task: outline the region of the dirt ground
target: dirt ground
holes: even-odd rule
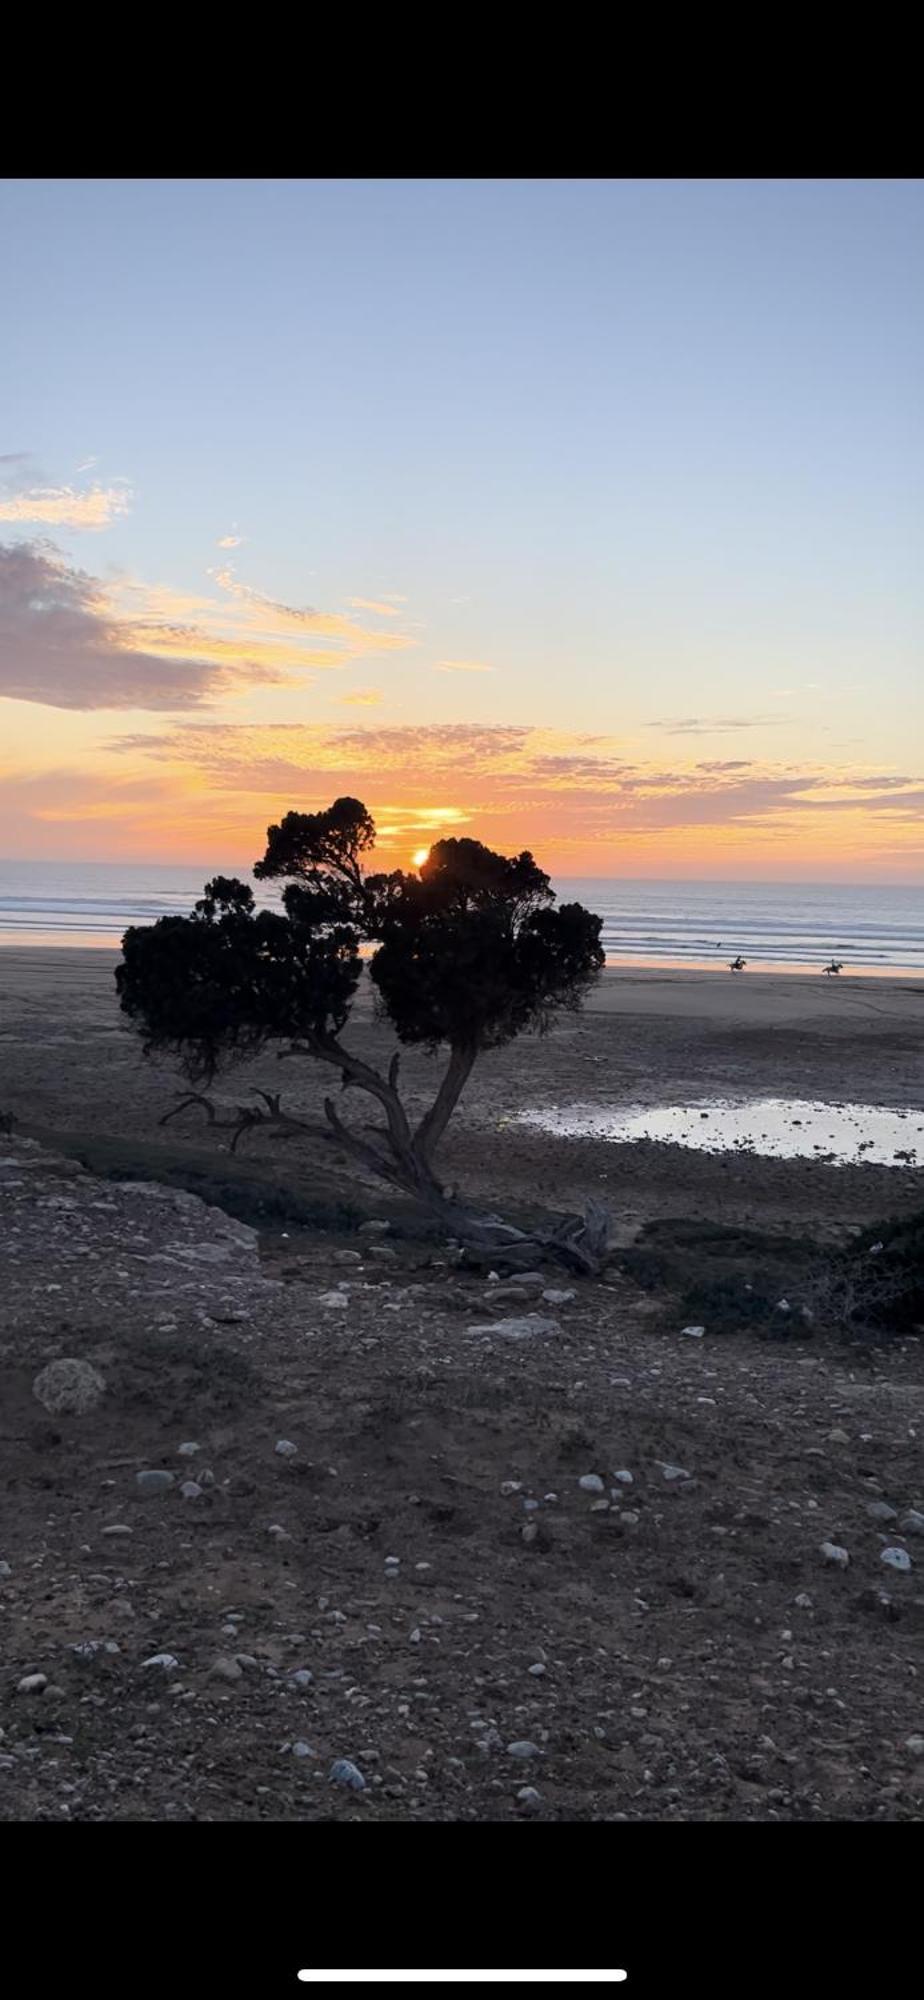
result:
[[[252,1141],[235,1169],[193,1120],[157,1125],[176,1079],[141,1059],[114,1006],[108,953],[0,955],[0,1109],[19,1121],[0,1143],[0,1445],[3,1472],[0,1816],[15,1820],[909,1820],[924,1810],[921,1536],[908,1514],[923,1511],[921,1343],[849,1348],[820,1330],[778,1345],[742,1330],[690,1339],[674,1299],[639,1290],[617,1258],[596,1285],[547,1269],[544,1289],[571,1297],[509,1299],[412,1234],[400,1206],[352,1181],[327,1152]],[[448,1177],[510,1211],[572,1207],[593,1191],[613,1205],[617,1247],[658,1217],[762,1227],[778,1240],[840,1241],[856,1226],[921,1205],[920,1169],[795,1163],[551,1138],[506,1122],[527,1104],[685,1101],[717,1090],[919,1103],[921,998],[912,985],[855,981],[835,994],[776,980],[784,999],[713,997],[720,989],[635,980],[541,1042],[521,1042],[477,1070],[442,1161]],[[92,1362],[106,1386],[87,1415],[49,1413],[32,1392],[35,1375],[60,1356]],[[305,1112],[320,1101],[311,1071],[266,1059],[222,1085],[229,1103],[281,1078]],[[215,1165],[230,1201],[217,1208],[185,1190]],[[405,1063],[411,1099],[430,1084],[425,1058]],[[357,1036],[379,1058],[388,1043],[367,1016]],[[330,1778],[339,1758],[359,1768],[362,1790]],[[172,1472],[162,1491],[141,1491],[138,1472]],[[356,1233],[362,1218],[392,1219],[387,1233]],[[881,1560],[891,1545],[912,1559],[905,1573]],[[847,1550],[848,1564],[825,1560],[823,1542]]]

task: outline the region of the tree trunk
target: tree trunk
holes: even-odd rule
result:
[[[413,1137],[413,1150],[428,1164],[443,1135],[473,1067],[478,1051],[474,1048],[454,1045],[435,1100],[416,1128]]]

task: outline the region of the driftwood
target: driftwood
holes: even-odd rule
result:
[[[459,1245],[466,1263],[512,1271],[531,1269],[546,1261],[558,1262],[577,1275],[599,1276],[607,1260],[610,1219],[605,1207],[591,1198],[581,1214],[562,1218],[547,1229],[522,1230],[494,1215],[482,1215],[445,1190],[432,1169],[431,1154],[452,1110],[471,1065],[453,1075],[436,1118],[432,1110],[414,1131],[397,1094],[398,1056],[393,1057],[387,1079],[350,1056],[342,1074],[342,1090],[354,1085],[373,1093],[386,1111],[387,1125],[368,1125],[363,1134],[344,1122],[331,1098],[324,1101],[326,1124],[300,1119],[282,1109],[280,1093],[257,1090],[258,1104],[239,1105],[222,1117],[208,1094],[187,1090],[159,1122],[163,1125],[190,1108],[202,1110],[211,1131],[229,1132],[232,1154],[246,1134],[261,1128],[282,1139],[308,1135],[341,1147],[369,1171],[418,1202],[443,1233]]]

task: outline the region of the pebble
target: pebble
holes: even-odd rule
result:
[[[637,1511],[631,1510],[623,1510],[617,1518],[620,1524],[627,1526],[634,1526],[638,1524],[640,1517]]]
[[[901,1520],[900,1525],[902,1531],[906,1533],[924,1534],[924,1513],[912,1508]]]
[[[881,1551],[881,1560],[888,1566],[901,1573],[908,1573],[912,1568],[912,1561],[906,1550],[896,1546],[890,1546]]]
[[[521,1529],[521,1539],[525,1544],[530,1545],[536,1542],[539,1536],[539,1527],[537,1523],[533,1522],[527,1522]]]
[[[175,1476],[170,1470],[146,1470],[136,1473],[136,1484],[140,1492],[147,1494],[153,1494],[165,1491],[172,1487],[175,1482]]]
[[[529,1338],[535,1335],[558,1335],[562,1330],[558,1320],[533,1313],[518,1317],[505,1317],[496,1321],[469,1325],[466,1329],[467,1335],[478,1336],[490,1335],[517,1340]]]
[[[616,1481],[623,1485],[630,1485],[634,1484],[634,1477],[632,1472],[626,1469],[621,1469],[614,1472],[612,1476]]]
[[[243,1671],[236,1659],[226,1656],[220,1656],[215,1659],[210,1670],[212,1676],[232,1682],[242,1679]]]
[[[684,1336],[698,1339],[704,1337],[705,1333],[705,1327],[696,1325],[683,1327],[682,1332]]]
[[[537,1809],[541,1804],[541,1795],[535,1787],[525,1786],[518,1790],[516,1795],[518,1803],[528,1809]]]
[[[573,1302],[576,1296],[574,1290],[549,1288],[544,1290],[541,1295],[544,1302],[552,1305],[559,1306]]]
[[[366,1780],[359,1768],[352,1761],[344,1759],[337,1759],[332,1763],[329,1774],[329,1782],[341,1784],[357,1791],[363,1791],[366,1787]]]
[[[801,1609],[813,1609],[813,1599],[808,1593],[802,1592],[797,1595],[794,1600],[795,1605]]]
[[[527,1740],[517,1740],[507,1745],[507,1754],[512,1757],[523,1760],[540,1757],[543,1753],[538,1746]]]
[[[536,1662],[528,1668],[529,1674],[536,1678],[543,1677],[546,1672],[546,1666],[540,1662]]]
[[[142,1663],[144,1667],[158,1667],[168,1671],[175,1669],[180,1665],[176,1656],[168,1652],[161,1652],[149,1657]]]
[[[505,1480],[501,1485],[499,1490],[503,1497],[508,1497],[520,1491],[522,1487],[522,1482],[513,1480]]]
[[[844,1568],[848,1566],[850,1559],[848,1551],[841,1546],[830,1541],[825,1541],[820,1546],[820,1551],[826,1562]]]
[[[597,1474],[589,1473],[580,1477],[578,1481],[579,1488],[583,1491],[596,1494],[603,1494],[605,1490],[604,1480]]]
[[[48,1685],[47,1676],[41,1672],[26,1676],[18,1683],[17,1692],[23,1694],[43,1693]]]
[[[199,1453],[201,1447],[199,1443],[194,1441],[187,1441],[180,1444],[178,1448],[178,1455],[185,1457],[192,1457]]]
[[[12,1567],[8,1561],[0,1561],[0,1580],[4,1580],[8,1578],[12,1575]]]
[[[312,1672],[307,1669],[301,1668],[292,1671],[288,1677],[292,1685],[301,1689],[306,1688],[312,1684],[314,1677]]]
[[[107,1526],[102,1529],[102,1535],[106,1537],[122,1537],[132,1535],[133,1531],[129,1525],[120,1523],[115,1523]]]
[[[916,1734],[912,1734],[905,1742],[904,1747],[913,1757],[918,1758],[924,1757],[924,1735]]]
[[[338,1290],[330,1290],[319,1295],[319,1303],[325,1307],[346,1310],[349,1304],[349,1300],[346,1294]]]
[[[275,1454],[281,1457],[288,1458],[296,1455],[298,1449],[297,1445],[286,1439],[279,1439],[276,1443],[274,1447]]]
[[[186,1480],[181,1483],[180,1490],[181,1495],[184,1500],[194,1500],[201,1496],[203,1489],[202,1485],[194,1480]]]
[[[658,1462],[664,1478],[667,1482],[685,1481],[691,1478],[690,1472],[676,1465],[664,1462]]]
[[[277,1539],[290,1539],[288,1532],[279,1524],[271,1524],[267,1529],[267,1534]]]
[[[318,1754],[308,1743],[303,1740],[298,1740],[292,1744],[291,1749],[292,1754],[297,1758],[301,1759],[306,1758],[316,1758]]]
[[[871,1519],[885,1523],[895,1521],[898,1517],[896,1509],[882,1501],[873,1501],[866,1506],[866,1513]]]

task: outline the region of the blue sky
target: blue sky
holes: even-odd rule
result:
[[[560,738],[603,734],[631,769],[736,760],[755,770],[903,776],[916,785],[921,762],[922,183],[887,181],[201,181],[8,181],[0,191],[0,228],[13,305],[0,332],[4,451],[17,511],[0,525],[3,542],[53,539],[61,561],[117,593],[127,578],[187,602],[214,592],[216,564],[263,601],[357,617],[356,599],[395,608],[371,618],[407,642],[383,654],[367,641],[337,687],[294,676],[285,687],[208,691],[216,727],[330,726],[333,702],[365,689],[377,728],[533,725]],[[104,770],[98,695],[90,734],[76,658],[73,709],[33,696],[19,665],[5,708],[19,779],[46,732],[77,773]],[[865,803],[871,850],[852,824],[843,859],[853,873],[906,871],[915,823]],[[20,494],[93,489],[127,496],[101,527],[26,516]],[[563,835],[576,867],[623,872],[617,852],[627,813],[609,829],[598,816],[586,853]],[[106,715],[164,735],[144,702],[116,700]],[[829,816],[810,841],[840,869]],[[739,853],[768,873],[750,827]],[[471,782],[459,812],[479,805]]]

